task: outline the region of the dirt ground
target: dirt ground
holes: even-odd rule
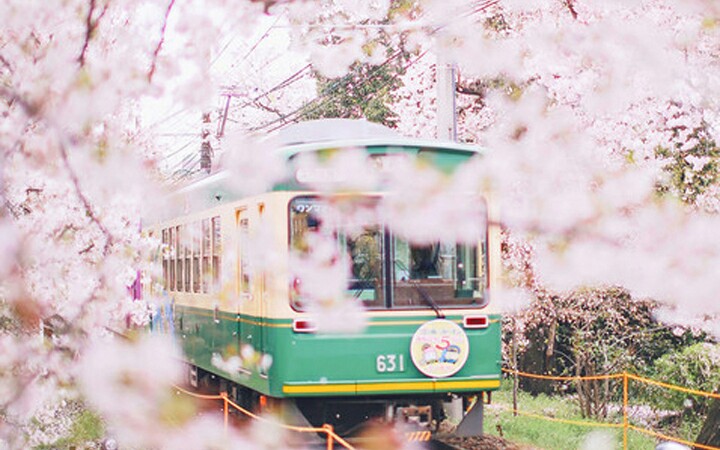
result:
[[[468,437],[464,438],[456,437],[451,437],[443,438],[442,441],[448,444],[464,450],[533,450],[532,447],[522,446],[512,443],[502,438],[495,436],[486,435],[481,437]]]

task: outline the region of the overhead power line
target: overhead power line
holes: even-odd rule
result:
[[[353,77],[349,74],[340,78],[321,94],[292,111],[280,117],[259,126],[255,127],[250,130],[254,132],[264,130],[270,128],[268,132],[279,130],[285,126],[296,117],[304,113],[310,113],[316,110],[324,104],[325,100],[331,96],[341,85],[349,83]],[[475,5],[470,11],[463,14],[460,18],[467,18],[484,11],[493,6],[498,4],[500,0],[484,0]],[[398,50],[381,64],[369,72],[365,78],[357,86],[362,86],[371,81],[376,73],[383,67],[401,55],[402,51]],[[427,50],[404,68],[406,70],[427,54]],[[434,28],[430,33],[430,35],[434,34],[448,26],[448,24]],[[396,74],[393,78],[384,84],[381,89],[396,79],[400,75]],[[272,127],[279,123],[280,125]]]
[[[263,130],[279,122],[286,122],[291,118],[296,116],[302,113],[312,105],[324,99],[329,97],[342,85],[346,85],[352,81],[352,74],[348,74],[333,82],[322,94],[309,101],[287,114],[250,130],[254,132]],[[395,52],[382,63],[371,70],[365,79],[357,85],[360,86],[366,83],[380,70],[392,61],[402,55],[402,51],[399,50]],[[319,104],[311,109],[311,112],[317,109]]]
[[[334,81],[324,92],[292,111],[266,123],[250,129],[253,132],[265,130],[271,132],[282,128],[292,121],[296,120],[299,115],[315,111],[328,101],[332,94],[352,81],[352,75],[349,74]],[[253,104],[272,93],[290,86],[304,77],[306,73],[313,65],[307,64],[287,78],[262,93],[243,103],[237,108],[244,108]],[[470,10],[462,14],[458,18],[468,18],[498,4],[500,0],[482,0],[473,5]],[[383,67],[402,55],[402,51],[396,51],[381,64],[373,68],[357,86],[362,86],[370,82]],[[273,28],[285,28],[277,25],[280,17],[275,21],[249,50],[243,58],[244,61],[260,44],[269,34]],[[227,86],[223,96],[228,96],[228,100],[233,97],[241,97],[233,91],[234,86]],[[403,68],[406,70],[423,58],[428,53],[427,49]],[[367,24],[354,27],[368,28],[393,29],[393,25],[382,25],[376,26]],[[401,74],[397,73],[379,88],[383,89],[397,79]],[[453,22],[444,25],[438,26],[428,34],[432,35],[445,28]],[[185,166],[181,170],[188,174],[192,172],[193,168],[200,163],[199,158],[188,171]],[[227,119],[229,111],[229,102],[227,102],[223,121]],[[219,127],[218,137],[224,132],[224,127]]]
[[[254,104],[261,99],[278,90],[287,87],[303,78],[307,70],[311,68],[311,64],[308,64],[303,67],[282,81],[271,88],[240,105],[237,109],[241,109]],[[225,122],[228,118],[230,103],[230,97],[239,96],[232,92],[232,87],[227,87],[229,92],[221,95],[227,96],[228,98],[217,134],[218,139],[224,135]]]

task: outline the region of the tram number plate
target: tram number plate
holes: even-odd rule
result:
[[[383,373],[388,372],[405,372],[405,362],[403,354],[381,354],[376,357],[376,368],[377,372]]]

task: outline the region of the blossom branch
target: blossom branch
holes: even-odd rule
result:
[[[19,206],[13,203],[9,200],[8,199],[4,199],[4,206],[0,211],[0,219],[4,216],[3,212],[7,211],[16,219],[20,218],[20,213],[17,211],[21,208]]]
[[[273,108],[260,102],[261,101],[255,101],[254,104],[255,105],[261,109],[265,110],[266,111],[277,115],[282,118],[283,116],[282,112],[279,109]]]
[[[115,240],[112,234],[97,216],[90,202],[83,192],[80,186],[80,182],[76,172],[70,165],[66,146],[61,142],[59,146],[60,155],[64,166],[67,171],[76,194],[86,211],[92,222],[96,224],[107,240],[103,249],[103,254],[107,255],[111,246]],[[21,107],[28,117],[32,117],[38,114],[39,110],[38,108],[11,90],[0,85],[0,96],[6,98],[10,104],[15,103]]]
[[[100,230],[106,239],[103,249],[103,255],[108,255],[110,248],[115,241],[114,237],[101,220],[97,216],[92,205],[80,187],[80,182],[76,173],[70,164],[66,147],[62,142],[59,146],[62,162],[70,178],[77,196],[85,209],[88,216],[91,220]]]
[[[1,54],[0,55],[0,62],[6,69],[12,73],[13,71],[12,67],[9,61]]]
[[[108,8],[107,2],[98,16],[94,20],[93,17],[96,7],[97,0],[90,0],[89,9],[85,22],[86,28],[85,38],[84,41],[80,56],[78,58],[78,62],[82,68],[86,61],[86,55],[90,41],[98,26],[100,21],[106,13]]]
[[[161,30],[161,34],[160,39],[153,53],[152,61],[150,69],[148,75],[148,82],[152,83],[152,79],[156,70],[157,62],[158,57],[165,39],[165,35],[169,17],[175,3],[175,0],[171,0],[166,10],[163,23]]]
[[[39,110],[39,108],[29,102],[10,89],[0,85],[0,97],[3,97],[7,100],[9,105],[17,104],[23,109],[28,117],[31,117],[37,114]]]
[[[565,0],[565,4],[569,10],[573,18],[573,19],[577,19],[578,15],[577,11],[575,8],[575,0]]]

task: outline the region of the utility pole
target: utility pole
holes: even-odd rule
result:
[[[231,92],[226,95],[226,101],[225,106],[223,112],[222,118],[219,123],[217,132],[216,133],[216,137],[219,139],[223,137],[228,116],[231,100],[233,96]]]
[[[443,140],[457,141],[457,125],[456,102],[455,94],[456,90],[456,65],[448,60],[441,50],[437,55],[436,70],[437,108],[437,138]]]
[[[436,115],[437,125],[436,136],[438,140],[457,141],[456,121],[456,107],[455,98],[456,84],[455,75],[456,71],[455,64],[449,61],[442,48],[438,48],[436,66]],[[464,403],[461,397],[455,396],[444,403],[445,413],[451,423],[462,424],[462,431],[458,430],[459,434],[465,436],[477,435],[482,433],[482,421],[483,395],[479,394],[477,402],[472,409],[477,409],[472,416],[474,420],[465,421],[466,413],[469,417],[469,411],[464,411]]]

